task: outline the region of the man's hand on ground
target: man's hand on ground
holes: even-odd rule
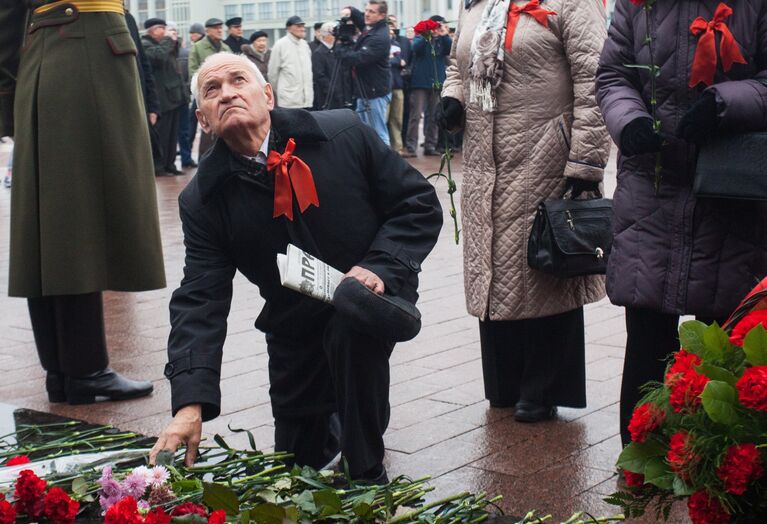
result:
[[[197,404],[185,406],[179,410],[172,421],[161,434],[150,453],[150,464],[154,465],[159,452],[165,449],[175,452],[179,446],[186,445],[185,463],[187,467],[193,466],[201,439],[202,429],[201,406]]]
[[[358,266],[354,266],[345,276],[357,279],[358,281],[377,294],[382,295],[385,289],[383,281],[374,273],[368,270]]]

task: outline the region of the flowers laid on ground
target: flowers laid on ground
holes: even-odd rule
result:
[[[767,454],[767,289],[765,280],[744,302],[747,309],[740,308],[724,328],[695,321],[682,323],[679,331],[682,348],[671,358],[663,384],[649,384],[646,395],[635,409],[629,426],[632,442],[621,454],[617,464],[622,468],[628,491],[614,494],[607,501],[623,507],[628,517],[642,515],[650,504],[654,504],[659,516],[667,516],[674,500],[686,499],[692,524],[743,522],[767,522],[767,479],[765,473]]]

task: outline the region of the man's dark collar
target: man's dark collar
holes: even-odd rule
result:
[[[299,146],[306,143],[325,141],[329,140],[326,135],[311,113],[303,109],[276,108],[270,112],[271,120],[271,131],[272,139],[269,144],[281,152],[289,138],[293,138]],[[206,202],[215,192],[222,183],[238,173],[245,172],[245,167],[230,150],[224,141],[219,138],[211,149],[201,158],[196,178],[202,201]]]

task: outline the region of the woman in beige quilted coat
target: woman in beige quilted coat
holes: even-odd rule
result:
[[[546,199],[561,197],[567,189],[585,193],[598,189],[609,154],[609,138],[594,97],[594,78],[606,33],[605,11],[601,0],[465,0],[452,50],[452,61],[443,91],[444,125],[453,130],[460,126],[461,115],[465,114],[462,202],[465,292],[469,313],[479,318],[485,392],[492,407],[516,407],[515,419],[528,423],[555,417],[556,406],[585,407],[585,355],[583,305],[604,297],[603,278],[596,276],[561,279],[530,269],[527,262],[527,243],[538,204]]]

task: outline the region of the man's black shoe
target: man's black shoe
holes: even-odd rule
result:
[[[170,166],[164,168],[166,172],[167,173],[171,175],[179,175],[183,174],[183,172],[179,170],[174,166]]]
[[[153,390],[152,382],[131,380],[108,368],[102,371],[83,377],[69,377],[67,381],[66,394],[69,404],[90,404],[95,402],[97,397],[105,397],[111,400],[125,400],[139,398],[150,394]]]
[[[389,480],[386,469],[382,464],[373,468],[364,474],[359,478],[353,480],[357,484],[383,486],[389,484]]]
[[[64,375],[58,373],[48,372],[46,376],[46,389],[48,394],[49,402],[54,403],[59,403],[66,402],[65,379]]]
[[[545,405],[521,400],[517,403],[514,418],[517,422],[530,423],[540,422],[556,418],[557,410],[556,406]]]
[[[163,168],[155,168],[154,172],[156,177],[160,177],[175,176],[171,173],[169,173]]]
[[[441,156],[441,153],[433,149],[424,149],[424,156]]]
[[[190,161],[182,164],[183,169],[184,168],[197,168],[198,166],[198,164],[193,160]]]

